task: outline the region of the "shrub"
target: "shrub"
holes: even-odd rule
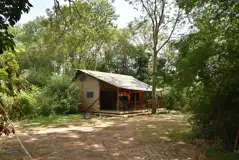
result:
[[[53,108],[52,104],[53,106],[54,100],[50,98],[52,97],[47,97],[47,95],[44,95],[44,91],[38,98],[38,103],[40,110],[39,109],[39,114],[43,116],[48,116],[54,114]]]
[[[215,85],[208,86],[210,85],[199,84],[195,87],[189,89],[187,94],[189,98],[189,105],[188,109],[191,113],[190,121],[193,125],[192,127],[195,137],[200,138],[211,140],[216,140],[220,139],[224,149],[227,151],[233,151],[237,134],[239,123],[238,119],[239,117],[239,101],[238,97],[239,93],[239,85],[238,80],[230,79],[230,81],[221,81],[216,82],[221,84],[213,86]]]
[[[48,78],[52,75],[50,73],[43,70],[44,71],[40,70],[37,70],[37,71],[33,69],[25,69],[22,71],[22,75],[29,83],[39,87],[42,87],[46,85],[47,83]]]
[[[0,116],[1,114],[5,115],[5,113],[4,112],[8,112],[7,113],[10,119],[18,119],[20,117],[19,112],[18,100],[16,98],[6,95],[8,94],[0,93],[1,103],[1,104],[5,111],[3,111],[3,110],[1,107],[0,110]]]
[[[19,103],[20,109],[20,116],[26,118],[30,118],[38,115],[39,108],[37,104],[37,99],[40,93],[41,93],[39,89],[35,86],[31,86],[30,88],[24,91],[20,91],[19,95],[18,96]]]
[[[179,94],[175,88],[170,87],[166,87],[165,89],[164,87],[163,98],[163,99],[167,109],[172,109],[177,110],[181,109],[181,108],[183,105],[183,98],[182,94]]]
[[[59,76],[52,76],[45,87],[44,86],[43,91],[39,97],[38,100],[40,107],[40,114],[44,116],[47,116],[53,114],[74,114],[79,113],[80,96],[79,95],[80,92],[78,87],[74,84],[73,84],[71,79],[67,76],[61,76],[57,75]]]

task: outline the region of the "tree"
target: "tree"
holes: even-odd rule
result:
[[[102,71],[118,73],[119,74],[124,74],[128,75],[132,74],[133,64],[133,59],[135,58],[136,48],[130,41],[130,36],[131,38],[130,32],[126,28],[124,29],[114,29],[114,32],[112,32],[112,35],[107,43],[102,46],[101,55],[99,59],[99,65],[98,69]]]
[[[127,1],[131,4],[135,5],[138,9],[142,9],[144,15],[143,15],[142,19],[145,21],[149,21],[151,25],[151,42],[152,46],[151,50],[153,53],[153,65],[152,88],[152,103],[153,101],[152,110],[152,114],[156,114],[156,80],[157,60],[158,54],[162,51],[163,47],[169,42],[173,34],[180,19],[182,11],[178,8],[177,7],[176,4],[169,2],[166,0],[125,0]],[[161,38],[160,36],[162,36],[163,32],[166,28],[171,28],[169,33],[165,33],[165,37]],[[177,8],[175,12],[174,10],[176,8]],[[174,15],[169,15],[172,13]],[[173,9],[174,12],[171,12]]]
[[[189,3],[188,5],[184,5],[185,9],[192,18],[194,22],[194,26],[197,30],[197,31],[188,35],[175,44],[178,54],[175,67],[176,69],[176,76],[178,79],[181,88],[186,88],[186,92],[188,99],[187,108],[192,114],[190,120],[193,125],[193,132],[196,137],[219,141],[224,149],[232,152],[234,145],[239,123],[238,119],[239,115],[238,102],[239,96],[239,78],[237,73],[239,69],[239,51],[238,42],[239,22],[238,17],[239,3],[236,1],[206,1],[202,3]],[[183,4],[187,4],[185,0]]]
[[[29,0],[1,0],[0,3],[0,54],[1,54],[9,48],[14,49],[14,44],[13,35],[8,32],[8,27],[10,26],[14,26],[20,19],[23,12],[28,12],[32,6],[29,2]]]
[[[16,55],[18,59],[21,72],[27,72],[29,82],[30,82],[39,86],[44,86],[47,82],[48,77],[52,75],[52,73],[65,74],[72,75],[75,68],[95,69],[98,65],[98,58],[104,45],[108,43],[114,31],[113,20],[117,17],[111,4],[106,1],[102,0],[100,1],[92,1],[88,2],[84,1],[77,1],[70,6],[59,6],[59,8],[47,9],[47,18],[39,17],[34,20],[27,23],[20,27],[11,30],[16,37],[19,46],[21,45],[23,49]]]
[[[134,58],[134,67],[132,67],[136,70],[134,74],[136,78],[146,83],[150,83],[150,73],[149,68],[150,56],[151,58],[150,53],[147,52],[144,46],[140,45],[138,46],[136,46],[136,50],[137,48]]]
[[[117,17],[114,10],[113,6],[109,2],[104,0],[98,1],[75,1],[70,7],[64,6],[55,9],[48,14],[50,18],[54,20],[52,24],[48,24],[60,31],[62,36],[63,37],[59,37],[64,40],[62,43],[69,48],[66,54],[65,59],[67,58],[65,69],[77,68],[81,68],[96,69],[98,56],[103,45],[108,41],[112,31],[113,26],[113,22]],[[58,25],[63,26],[63,28],[59,28]],[[59,38],[57,36],[56,42]],[[56,16],[55,13],[59,13]]]

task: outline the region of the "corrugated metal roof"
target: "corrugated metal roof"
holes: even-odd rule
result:
[[[132,90],[148,91],[152,91],[152,86],[141,81],[131,76],[118,74],[95,71],[87,70],[81,70],[80,68],[79,72],[80,71],[98,79],[113,85],[117,87]]]

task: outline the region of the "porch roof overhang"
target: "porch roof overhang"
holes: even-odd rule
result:
[[[152,91],[152,86],[141,81],[131,76],[119,74],[110,73],[94,71],[89,70],[85,70],[79,69],[78,71],[82,72],[95,78],[110,84],[115,86],[119,88],[130,90],[147,91]],[[160,91],[163,89],[158,89],[155,91]]]

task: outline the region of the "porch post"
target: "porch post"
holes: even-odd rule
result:
[[[136,92],[133,93],[135,93],[134,96],[134,110],[136,110]]]
[[[117,111],[119,111],[119,104],[120,106],[119,99],[119,88],[117,86]]]
[[[140,91],[140,108],[143,109],[142,103],[142,99],[143,93],[144,92]]]

